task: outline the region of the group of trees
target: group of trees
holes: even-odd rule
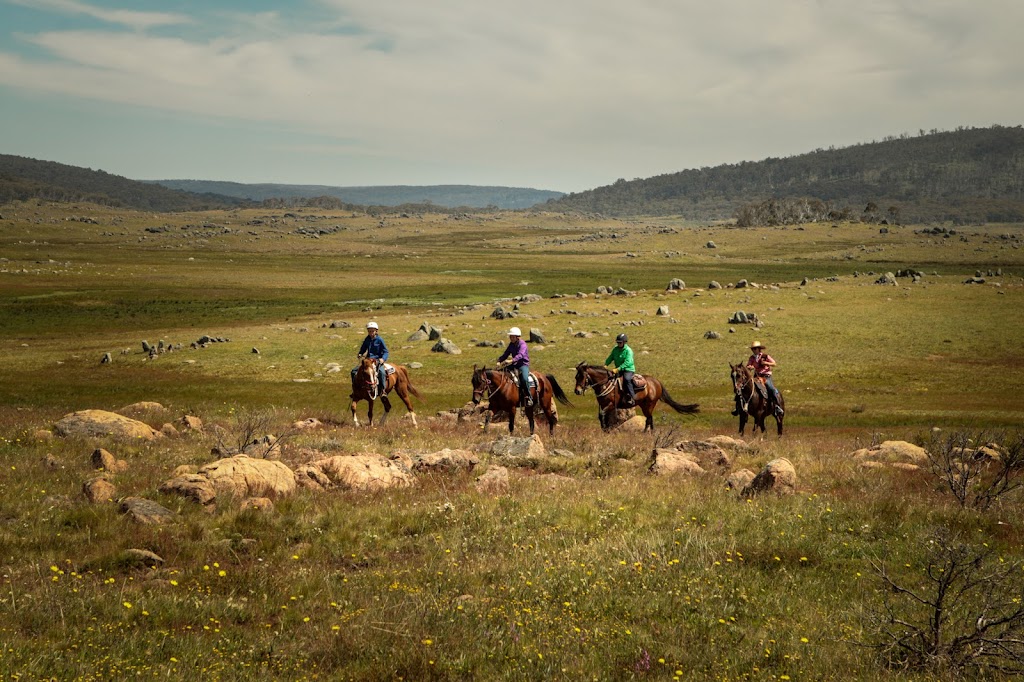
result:
[[[620,180],[613,184],[546,202],[545,207],[551,210],[574,210],[603,213],[608,215],[677,214],[696,219],[732,218],[749,204],[782,199],[812,200],[839,205],[864,206],[870,201],[882,206],[901,206],[904,220],[954,219],[973,220],[1006,220],[1024,214],[1024,128],[995,126],[897,137],[839,149],[821,149],[797,156],[701,168],[630,181]]]

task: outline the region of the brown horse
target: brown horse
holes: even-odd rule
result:
[[[391,405],[387,394],[394,390],[405,404],[412,417],[413,426],[417,426],[416,417],[409,395],[411,394],[422,399],[421,395],[411,384],[406,367],[394,365],[394,372],[386,376],[386,385],[380,390],[375,363],[372,358],[362,358],[358,366],[352,383],[351,404],[352,415],[354,424],[358,427],[359,423],[356,413],[358,400],[366,400],[368,404],[367,424],[372,425],[375,398],[379,397],[384,407],[385,412],[380,424],[385,422],[391,409]]]
[[[472,380],[472,403],[479,404],[485,397],[488,401],[489,410],[485,418],[485,429],[496,412],[506,412],[509,416],[509,432],[513,433],[517,408],[520,402],[519,379],[510,372],[494,369],[478,368],[474,364]],[[549,425],[549,432],[553,433],[557,420],[557,415],[552,408],[553,399],[571,407],[570,402],[553,375],[543,375],[531,373],[536,385],[531,391],[534,404],[542,408]],[[529,406],[525,411],[530,427],[530,434],[534,435],[535,425],[535,408]]]
[[[582,395],[587,388],[593,388],[599,407],[599,421],[603,430],[610,426],[611,413],[616,409],[625,409],[630,406],[620,403],[623,392],[618,374],[603,367],[589,366],[585,361],[576,366],[576,379],[575,394]],[[654,429],[653,413],[658,401],[663,400],[678,413],[687,414],[699,413],[699,404],[682,405],[674,401],[660,381],[650,376],[645,376],[646,385],[636,391],[636,406],[640,407],[646,418],[644,431]]]
[[[780,437],[783,433],[784,411],[782,415],[774,410],[774,400],[768,397],[769,392],[762,379],[756,378],[750,368],[743,364],[734,365],[730,364],[732,381],[739,413],[739,433],[743,435],[749,415],[754,421],[753,434],[760,428],[762,433],[766,432],[765,419],[770,415],[774,417],[777,423],[777,433]],[[784,399],[780,393],[779,398],[780,407],[785,408]]]

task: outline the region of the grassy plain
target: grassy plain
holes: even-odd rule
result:
[[[909,583],[921,579],[929,539],[936,528],[959,529],[1009,562],[1024,560],[1021,499],[1012,495],[988,513],[962,511],[926,473],[863,470],[847,454],[875,440],[918,438],[932,429],[1019,427],[1022,423],[1024,262],[1021,226],[967,226],[951,237],[917,233],[921,226],[817,225],[752,229],[691,224],[669,217],[628,221],[537,213],[370,216],[299,210],[164,215],[79,206],[20,204],[0,208],[0,559],[4,594],[0,608],[0,668],[23,678],[102,679],[132,676],[357,679],[924,679],[944,673],[890,670],[856,642],[872,639],[864,617],[878,605],[881,584],[869,560],[884,557]],[[477,494],[470,475],[422,477],[417,488],[374,495],[331,493],[280,500],[271,515],[241,510],[223,500],[213,514],[155,491],[177,465],[210,462],[211,435],[193,434],[152,444],[38,440],[32,435],[70,411],[156,400],[167,409],[146,416],[155,427],[189,412],[230,429],[241,412],[273,408],[279,427],[312,415],[330,422],[328,428],[293,438],[281,458],[296,464],[302,447],[331,452],[423,452],[482,444],[495,437],[471,427],[393,421],[378,430],[355,429],[348,423],[347,376],[368,319],[378,320],[395,362],[423,364],[411,376],[425,397],[416,410],[423,417],[467,402],[471,365],[494,361],[498,349],[476,347],[479,340],[503,341],[509,324],[541,330],[547,342],[532,351],[534,366],[571,388],[575,363],[603,361],[617,332],[628,332],[641,370],[662,378],[676,400],[703,406],[696,418],[658,409],[658,430],[682,440],[735,431],[727,363],[743,360],[751,340],[760,339],[780,363],[776,377],[789,405],[786,438],[761,438],[732,465],[755,470],[779,455],[795,463],[801,494],[739,502],[717,476],[668,481],[645,473],[655,436],[599,433],[589,394],[560,409],[561,426],[544,444],[578,454],[515,473],[507,496]],[[115,479],[119,494],[151,497],[180,512],[181,522],[164,527],[133,526],[111,505],[88,505],[80,494],[92,450],[102,443],[131,465]],[[406,338],[424,321],[438,326],[464,353],[444,356]],[[118,559],[126,548],[151,549],[167,560],[158,569],[132,568]],[[520,305],[519,318],[501,321],[489,317],[496,301],[531,294],[543,297]],[[919,284],[874,285],[879,274],[909,267],[926,273]],[[186,346],[151,360],[141,351],[141,340]],[[737,310],[758,313],[764,328],[727,324]],[[204,333],[231,339],[204,349],[187,348]],[[978,270],[1002,272],[979,286],[962,284]],[[636,291],[633,296],[593,295],[599,285]],[[685,291],[665,292],[671,278],[684,279]],[[745,278],[758,288],[727,287]]]

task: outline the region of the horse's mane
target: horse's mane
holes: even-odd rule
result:
[[[603,366],[599,365],[591,365],[586,362],[581,362],[577,367],[578,370],[584,370],[582,371],[593,370],[602,373],[604,376],[609,377],[613,375],[614,373]]]

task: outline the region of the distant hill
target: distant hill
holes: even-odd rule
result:
[[[820,200],[841,213],[843,209],[859,216],[866,205],[875,204],[883,211],[892,206],[902,221],[951,220],[958,222],[983,222],[1024,221],[1024,129],[1018,127],[997,127],[904,135],[839,149],[820,149],[797,156],[695,169],[630,181],[621,179],[613,184],[551,200],[541,207],[550,210],[596,212],[608,215],[679,215],[701,220],[734,218],[745,206],[774,199],[801,198]]]
[[[157,185],[132,180],[102,171],[24,157],[0,154],[0,204],[15,200],[39,199],[62,202],[86,201],[106,205],[154,211],[174,211],[197,210],[243,205],[250,203],[234,197],[206,193],[198,194],[170,189]]]
[[[153,182],[168,188],[193,192],[206,192],[256,201],[279,199],[333,197],[347,204],[366,206],[396,206],[408,204],[432,204],[441,208],[483,208],[491,206],[502,209],[519,209],[564,196],[562,192],[524,188],[460,185],[343,187],[318,185],[262,184],[247,184],[231,182],[198,180],[157,180]]]

